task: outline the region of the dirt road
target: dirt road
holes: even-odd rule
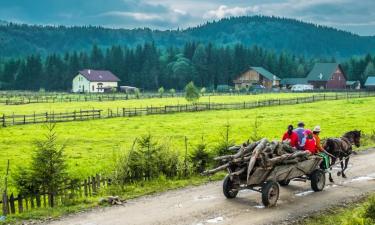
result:
[[[291,182],[290,186],[281,188],[280,198],[276,207],[272,208],[263,208],[259,193],[250,191],[241,191],[236,199],[228,200],[223,196],[221,182],[215,182],[197,187],[192,187],[128,201],[124,206],[102,209],[67,217],[61,220],[50,223],[52,225],[62,224],[83,225],[112,225],[116,224],[137,225],[163,224],[179,225],[234,224],[238,225],[261,224],[277,224],[284,223],[325,208],[351,200],[368,192],[375,192],[375,150],[361,153],[352,157],[349,171],[347,172],[348,178],[344,179],[334,176],[335,183],[331,184],[327,181],[327,185],[323,192],[313,193],[310,187],[310,182],[305,183],[299,182]]]

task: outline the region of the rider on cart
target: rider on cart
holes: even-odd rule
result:
[[[329,156],[324,152],[326,152],[322,146],[320,140],[319,133],[320,135],[321,130],[320,126],[315,126],[313,130],[313,137],[315,138],[316,144],[316,150],[319,156],[321,156],[323,159],[323,168],[328,170],[330,162]]]

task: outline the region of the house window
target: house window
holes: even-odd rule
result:
[[[96,90],[95,89],[94,85],[92,85],[92,91]]]
[[[338,78],[339,82],[341,79],[340,75]]]

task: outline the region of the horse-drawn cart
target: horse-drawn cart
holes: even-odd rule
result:
[[[325,175],[324,171],[320,169],[320,165],[322,158],[318,156],[312,156],[307,160],[292,164],[284,165],[280,165],[268,168],[258,167],[253,170],[248,179],[246,173],[235,173],[241,169],[236,164],[230,165],[227,169],[229,174],[225,178],[223,184],[223,193],[228,198],[235,198],[240,190],[248,189],[262,193],[262,201],[265,206],[271,206],[275,205],[279,197],[279,185],[284,186],[288,185],[291,180],[304,181],[311,180],[311,187],[315,192],[322,191],[325,185]]]

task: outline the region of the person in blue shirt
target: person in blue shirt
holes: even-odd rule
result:
[[[298,125],[298,127],[293,131],[297,133],[298,137],[298,142],[299,148],[297,149],[302,149],[302,148],[304,145],[303,140],[304,136],[305,128],[304,129],[305,125],[304,122],[299,122]]]

